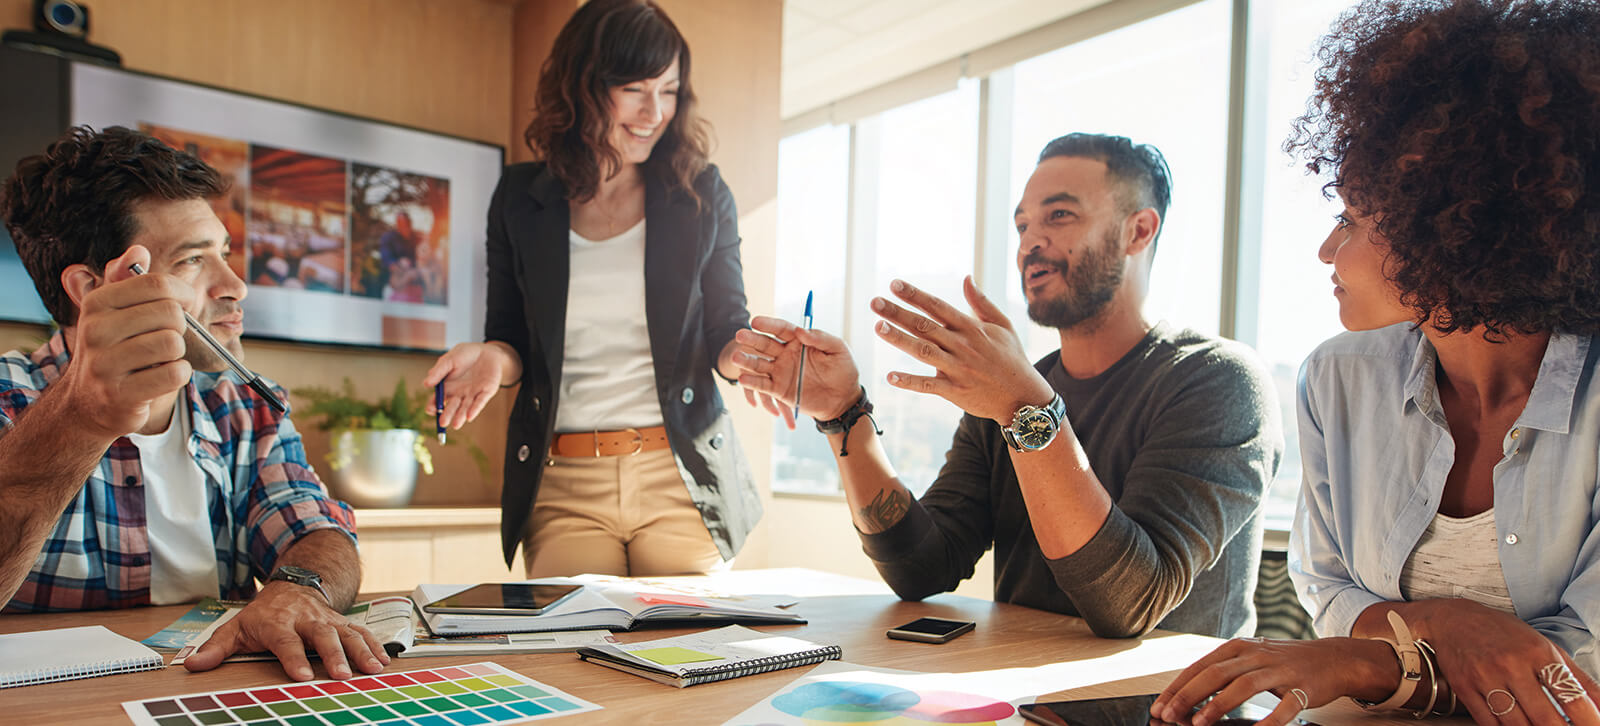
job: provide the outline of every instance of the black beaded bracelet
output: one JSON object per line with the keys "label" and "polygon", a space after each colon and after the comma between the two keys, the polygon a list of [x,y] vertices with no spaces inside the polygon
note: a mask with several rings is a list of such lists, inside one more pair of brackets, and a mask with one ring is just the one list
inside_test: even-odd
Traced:
{"label": "black beaded bracelet", "polygon": [[814,419],[818,431],[827,434],[845,433],[845,437],[841,442],[840,457],[848,456],[847,448],[848,434],[861,417],[865,416],[872,423],[875,433],[881,437],[883,431],[876,423],[875,418],[871,415],[874,410],[863,385],[860,396],[854,404],[843,412],[839,417],[825,421]]}

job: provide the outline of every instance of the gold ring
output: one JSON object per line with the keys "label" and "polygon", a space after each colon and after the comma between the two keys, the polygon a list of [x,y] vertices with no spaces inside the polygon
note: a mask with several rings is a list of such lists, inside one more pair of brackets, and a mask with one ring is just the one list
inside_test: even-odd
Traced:
{"label": "gold ring", "polygon": [[1290,693],[1295,696],[1302,711],[1309,707],[1309,700],[1304,691],[1298,688],[1291,688]]}
{"label": "gold ring", "polygon": [[1564,662],[1556,662],[1544,666],[1539,672],[1539,679],[1549,692],[1562,704],[1567,704],[1582,698],[1586,695],[1584,688]]}

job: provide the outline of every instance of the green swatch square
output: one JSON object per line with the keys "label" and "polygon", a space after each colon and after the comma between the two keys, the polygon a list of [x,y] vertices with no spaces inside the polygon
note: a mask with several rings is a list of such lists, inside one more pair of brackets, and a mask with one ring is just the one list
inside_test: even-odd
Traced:
{"label": "green swatch square", "polygon": [[468,693],[453,697],[454,700],[468,707],[477,707],[487,705],[491,703],[490,699],[485,698],[478,694],[474,693]]}
{"label": "green swatch square", "polygon": [[361,693],[348,693],[335,696],[338,701],[350,707],[357,707],[371,705],[375,702],[372,699]]}
{"label": "green swatch square", "polygon": [[180,714],[176,715],[167,716],[156,719],[157,726],[193,726],[194,722],[186,716]]}
{"label": "green swatch square", "polygon": [[283,701],[270,704],[266,707],[273,712],[280,716],[292,716],[306,713],[306,709],[299,703],[292,701]]}
{"label": "green swatch square", "polygon": [[236,722],[224,711],[206,711],[193,715],[200,723],[209,726],[214,726],[222,724],[230,724]]}
{"label": "green swatch square", "polygon": [[454,682],[459,685],[473,691],[479,691],[486,690],[496,687],[482,678],[470,678],[461,680]]}
{"label": "green swatch square", "polygon": [[338,710],[343,707],[331,698],[325,697],[317,697],[300,702],[304,705],[314,711],[319,712]]}
{"label": "green swatch square", "polygon": [[377,701],[383,703],[392,703],[407,700],[406,696],[393,690],[368,691],[366,694]]}
{"label": "green swatch square", "polygon": [[503,703],[514,701],[521,700],[521,696],[504,689],[499,689],[485,692],[482,695],[495,701]]}
{"label": "green swatch square", "polygon": [[418,701],[431,709],[440,712],[460,709],[460,706],[447,698],[438,697],[438,698],[423,699]]}
{"label": "green swatch square", "polygon": [[432,684],[432,688],[442,694],[451,695],[466,693],[467,689],[453,682],[447,681]]}
{"label": "green swatch square", "polygon": [[235,718],[241,721],[251,721],[269,719],[270,715],[265,709],[259,706],[252,705],[250,706],[236,707],[231,709]]}
{"label": "green swatch square", "polygon": [[499,674],[485,677],[485,680],[497,685],[504,687],[522,685],[522,681],[507,675]]}
{"label": "green swatch square", "polygon": [[432,712],[416,702],[408,701],[392,704],[391,708],[403,716],[409,717],[422,715]]}
{"label": "green swatch square", "polygon": [[508,689],[525,698],[530,699],[545,697],[551,695],[547,692],[531,686],[521,685]]}
{"label": "green swatch square", "polygon": [[353,713],[346,711],[339,711],[337,712],[322,714],[323,718],[335,726],[352,726],[350,725],[361,723],[361,719]]}
{"label": "green swatch square", "polygon": [[419,685],[402,686],[398,690],[402,693],[414,699],[422,699],[432,697],[439,694],[424,686]]}
{"label": "green swatch square", "polygon": [[370,721],[378,721],[384,719],[391,719],[396,718],[395,712],[382,706],[372,706],[355,709],[360,715]]}
{"label": "green swatch square", "polygon": [[287,723],[291,726],[325,726],[324,722],[313,715],[305,715],[295,716],[287,719]]}

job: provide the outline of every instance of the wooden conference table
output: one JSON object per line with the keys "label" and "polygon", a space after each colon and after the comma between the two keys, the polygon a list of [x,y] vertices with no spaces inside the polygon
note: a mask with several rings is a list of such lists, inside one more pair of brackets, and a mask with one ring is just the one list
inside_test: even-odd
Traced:
{"label": "wooden conference table", "polygon": [[[832,594],[805,598],[791,608],[811,621],[804,626],[762,626],[758,629],[842,646],[846,663],[926,672],[961,672],[1037,666],[1112,655],[1164,636],[1160,632],[1139,640],[1099,640],[1080,619],[1023,607],[952,595],[940,595],[920,603],[903,602],[889,594]],[[578,660],[572,653],[394,659],[387,673],[488,660],[603,706],[603,710],[552,720],[557,723],[650,724],[719,724],[768,697],[806,671],[801,667],[679,689]],[[288,682],[276,662],[228,663],[210,672],[190,674],[183,667],[0,690],[0,722],[8,724],[128,724],[120,704],[126,701]],[[170,606],[81,613],[0,616],[0,633],[100,624],[134,640],[145,638],[179,618],[190,606]],[[1154,692],[1166,684],[1187,663],[1151,664],[1148,674],[1041,696],[1041,700],[1129,695]],[[885,630],[924,615],[976,621],[976,630],[941,646],[886,639]],[[1407,718],[1388,718],[1367,714],[1344,699],[1302,717],[1324,724],[1417,723]],[[834,584],[821,591],[842,592],[837,585],[846,578],[805,570],[778,570],[792,595],[804,592],[807,578]],[[677,628],[652,628],[618,635],[619,641],[647,640],[691,631]],[[1434,719],[1428,723],[1468,723],[1465,719]],[[882,591],[881,585],[867,582],[868,590]],[[326,678],[319,665],[317,679]]]}

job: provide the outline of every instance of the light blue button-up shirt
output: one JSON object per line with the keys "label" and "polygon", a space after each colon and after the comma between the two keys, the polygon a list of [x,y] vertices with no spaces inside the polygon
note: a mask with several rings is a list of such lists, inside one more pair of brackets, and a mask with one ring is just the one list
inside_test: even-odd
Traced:
{"label": "light blue button-up shirt", "polygon": [[[1373,331],[1342,334],[1322,344],[1303,365],[1298,390],[1303,483],[1291,536],[1289,571],[1320,635],[1347,636],[1361,611],[1380,601],[1403,601],[1399,581],[1402,569],[1437,510],[1456,451],[1435,385],[1436,353],[1431,343],[1408,323]],[[1570,653],[1591,674],[1600,673],[1594,628],[1600,621],[1600,537],[1593,531],[1600,518],[1596,466],[1600,458],[1600,391],[1595,388],[1598,347],[1587,336],[1553,335],[1525,408],[1501,443],[1503,455],[1494,468],[1494,501],[1499,561],[1517,615]]]}

